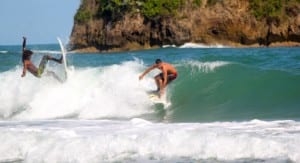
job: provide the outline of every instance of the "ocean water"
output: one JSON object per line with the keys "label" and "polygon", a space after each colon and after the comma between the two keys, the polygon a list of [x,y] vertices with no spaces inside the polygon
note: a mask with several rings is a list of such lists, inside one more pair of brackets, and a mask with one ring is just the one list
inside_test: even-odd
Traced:
{"label": "ocean water", "polygon": [[[203,46],[191,44],[187,44],[181,47],[167,46],[161,49],[114,53],[94,54],[78,54],[69,52],[67,56],[68,68],[68,79],[62,85],[50,76],[43,76],[40,80],[27,72],[27,76],[22,79],[21,46],[0,46],[0,162],[116,162],[223,162],[227,163],[238,162],[300,162],[300,47],[264,48],[232,48],[220,46]],[[147,92],[156,89],[153,77],[160,71],[156,70],[148,74],[143,80],[139,81],[138,76],[149,66],[154,62],[157,57],[174,65],[178,71],[178,78],[168,86],[166,97],[168,105],[153,104],[148,98]],[[59,44],[51,45],[31,45],[27,47],[35,52],[32,60],[37,66],[43,55],[48,54],[58,58],[60,51]],[[46,70],[53,71],[64,79],[63,66],[49,61]]]}

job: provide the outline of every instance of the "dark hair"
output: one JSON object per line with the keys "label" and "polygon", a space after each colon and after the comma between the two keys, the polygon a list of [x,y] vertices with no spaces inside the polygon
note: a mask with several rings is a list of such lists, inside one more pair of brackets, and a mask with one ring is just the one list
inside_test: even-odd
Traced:
{"label": "dark hair", "polygon": [[158,64],[162,62],[161,59],[157,59],[156,58],[155,63]]}
{"label": "dark hair", "polygon": [[29,60],[31,55],[34,53],[30,50],[24,50],[23,52],[22,59],[23,63],[25,60]]}

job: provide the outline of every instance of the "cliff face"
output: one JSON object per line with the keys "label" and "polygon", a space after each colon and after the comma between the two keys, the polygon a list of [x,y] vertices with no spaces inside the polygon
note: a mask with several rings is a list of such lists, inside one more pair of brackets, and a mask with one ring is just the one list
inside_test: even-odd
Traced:
{"label": "cliff face", "polygon": [[163,45],[181,45],[187,42],[191,42],[209,44],[220,44],[232,46],[255,46],[264,45],[268,46],[280,43],[291,43],[294,45],[300,45],[300,4],[296,3],[290,6],[283,8],[285,15],[278,17],[268,17],[259,19],[252,14],[249,0],[219,0],[213,5],[208,5],[207,0],[203,0],[200,6],[196,7],[191,0],[186,1],[184,6],[180,8],[176,14],[172,16],[157,17],[153,20],[146,17],[140,12],[125,12],[120,16],[113,20],[109,20],[104,16],[95,16],[99,12],[100,0],[86,0],[82,2],[81,7],[86,9],[90,12],[91,18],[87,21],[83,22],[75,21],[72,32],[70,42],[71,47],[76,50],[91,51],[115,51],[144,49],[162,46]]}

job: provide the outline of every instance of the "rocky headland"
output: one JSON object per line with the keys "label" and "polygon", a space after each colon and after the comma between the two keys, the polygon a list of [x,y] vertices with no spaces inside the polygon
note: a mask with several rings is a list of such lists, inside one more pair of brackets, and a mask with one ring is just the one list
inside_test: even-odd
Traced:
{"label": "rocky headland", "polygon": [[79,8],[74,18],[74,24],[70,40],[70,47],[74,50],[81,52],[125,51],[132,50],[156,48],[165,45],[174,45],[179,46],[189,42],[211,45],[221,44],[226,46],[241,47],[276,46],[300,46],[300,0],[266,0],[262,1],[258,0],[175,0],[171,1],[167,0],[152,0],[148,1],[142,0],[82,0]]}

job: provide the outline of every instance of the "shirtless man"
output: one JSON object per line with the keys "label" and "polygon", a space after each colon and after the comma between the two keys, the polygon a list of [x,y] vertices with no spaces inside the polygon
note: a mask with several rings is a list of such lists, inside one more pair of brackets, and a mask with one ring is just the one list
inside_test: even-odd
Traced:
{"label": "shirtless man", "polygon": [[156,68],[160,69],[163,72],[155,76],[155,79],[154,77],[157,87],[157,92],[158,92],[160,97],[164,94],[164,90],[169,83],[177,78],[177,72],[175,68],[170,64],[165,62],[163,62],[159,59],[156,59],[155,64],[154,64],[148,68],[139,76],[139,80],[142,80],[145,75],[151,71]]}
{"label": "shirtless man", "polygon": [[[39,68],[36,67],[31,61],[31,57],[33,53],[31,50],[27,50],[26,47],[26,39],[27,38],[23,37],[23,50],[22,57],[23,67],[23,71],[21,77],[23,77],[27,74],[26,73],[27,70],[35,76],[39,78],[40,78],[44,71],[46,64],[49,61],[47,60],[52,60],[56,62],[61,64],[62,62],[62,56],[60,59],[52,58],[51,56],[47,55],[43,56],[43,57],[39,65]],[[47,71],[47,75],[51,75],[59,81],[62,82],[62,81],[55,73],[51,71]]]}

